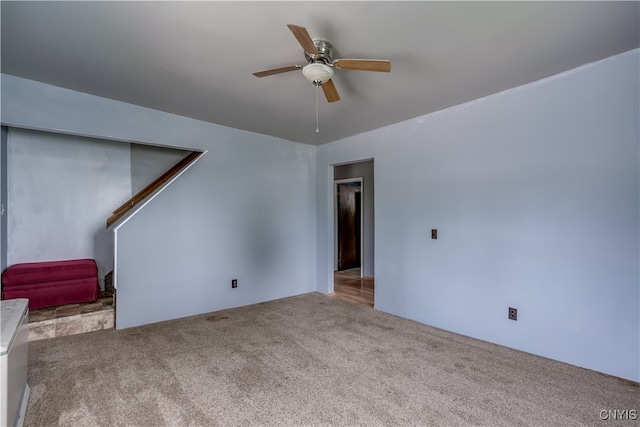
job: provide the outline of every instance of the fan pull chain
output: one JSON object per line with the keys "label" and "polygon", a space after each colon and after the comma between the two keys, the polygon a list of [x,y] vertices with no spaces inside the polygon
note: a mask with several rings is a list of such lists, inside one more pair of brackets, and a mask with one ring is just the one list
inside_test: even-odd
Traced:
{"label": "fan pull chain", "polygon": [[318,101],[319,85],[316,85],[316,133],[319,133],[319,129],[318,106]]}

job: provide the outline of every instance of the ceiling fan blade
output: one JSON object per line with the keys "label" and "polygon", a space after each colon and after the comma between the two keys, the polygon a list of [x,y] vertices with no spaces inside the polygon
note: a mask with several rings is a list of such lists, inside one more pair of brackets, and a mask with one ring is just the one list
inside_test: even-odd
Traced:
{"label": "ceiling fan blade", "polygon": [[332,80],[333,79],[331,79],[321,85],[322,88],[328,102],[332,102],[339,101],[340,99],[335,86]]}
{"label": "ceiling fan blade", "polygon": [[294,71],[302,68],[302,66],[298,65],[294,65],[290,66],[278,68],[251,73],[255,76],[258,77],[263,77],[282,73],[292,71]]}
{"label": "ceiling fan blade", "polygon": [[381,72],[390,72],[391,68],[391,62],[387,60],[379,60],[357,59],[338,59],[333,62],[333,66],[339,69],[352,70],[372,71]]}
{"label": "ceiling fan blade", "polygon": [[288,24],[287,26],[296,38],[303,49],[306,53],[314,55],[318,55],[319,53],[315,45],[306,28],[292,24]]}

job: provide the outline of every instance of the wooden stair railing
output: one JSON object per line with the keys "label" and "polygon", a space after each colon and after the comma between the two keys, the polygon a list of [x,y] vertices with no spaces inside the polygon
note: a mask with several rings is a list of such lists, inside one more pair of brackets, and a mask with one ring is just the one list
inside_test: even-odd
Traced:
{"label": "wooden stair railing", "polygon": [[202,154],[201,152],[192,152],[166,172],[143,189],[122,205],[114,211],[112,215],[106,221],[107,228],[157,189],[172,178]]}

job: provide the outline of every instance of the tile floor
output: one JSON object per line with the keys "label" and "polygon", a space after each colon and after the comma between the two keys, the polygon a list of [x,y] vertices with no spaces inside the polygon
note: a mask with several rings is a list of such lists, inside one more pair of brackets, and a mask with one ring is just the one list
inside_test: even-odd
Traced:
{"label": "tile floor", "polygon": [[102,292],[100,298],[95,302],[91,303],[75,304],[31,310],[29,312],[29,341],[58,337],[112,328],[114,327],[114,296],[106,292]]}

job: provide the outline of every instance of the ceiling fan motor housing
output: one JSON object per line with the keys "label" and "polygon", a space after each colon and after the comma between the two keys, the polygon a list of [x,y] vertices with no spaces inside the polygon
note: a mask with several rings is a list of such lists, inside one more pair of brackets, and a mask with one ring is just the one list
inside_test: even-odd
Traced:
{"label": "ceiling fan motor housing", "polygon": [[313,42],[319,53],[316,55],[305,52],[305,57],[309,63],[316,62],[321,62],[327,65],[330,65],[332,61],[332,51],[333,47],[328,41],[317,39],[312,41]]}

